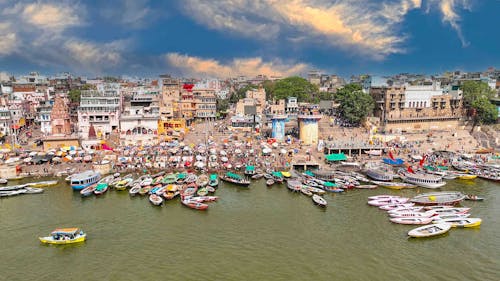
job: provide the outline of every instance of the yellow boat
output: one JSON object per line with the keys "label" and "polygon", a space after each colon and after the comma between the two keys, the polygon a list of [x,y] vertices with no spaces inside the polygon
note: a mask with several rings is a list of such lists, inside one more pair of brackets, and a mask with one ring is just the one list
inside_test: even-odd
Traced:
{"label": "yellow boat", "polygon": [[86,239],[86,235],[81,229],[77,228],[58,228],[51,232],[50,236],[44,237],[39,237],[39,239],[42,243],[49,244],[63,245],[84,242]]}
{"label": "yellow boat", "polygon": [[458,174],[457,178],[463,180],[471,180],[477,178],[477,175],[467,174]]}
{"label": "yellow boat", "polygon": [[48,181],[44,181],[36,182],[27,183],[26,185],[30,186],[31,187],[46,187],[50,186],[57,185],[58,181],[56,180],[52,180]]}
{"label": "yellow boat", "polygon": [[291,173],[287,171],[281,171],[281,174],[286,178],[290,178],[291,177]]}

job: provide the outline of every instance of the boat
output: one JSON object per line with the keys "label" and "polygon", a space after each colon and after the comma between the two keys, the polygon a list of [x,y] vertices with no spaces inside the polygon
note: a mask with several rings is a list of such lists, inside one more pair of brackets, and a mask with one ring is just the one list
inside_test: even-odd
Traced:
{"label": "boat", "polygon": [[465,195],[459,192],[450,191],[448,192],[440,192],[426,193],[415,196],[409,201],[421,205],[454,205],[460,202],[465,199]]}
{"label": "boat", "polygon": [[22,189],[26,187],[27,185],[25,184],[21,184],[23,185],[16,185],[10,186],[0,187],[0,192],[11,191]]}
{"label": "boat", "polygon": [[423,210],[423,208],[422,206],[414,207],[416,206],[413,206],[409,207],[399,207],[391,210],[387,210],[388,215],[389,214],[391,213],[404,212],[419,212]]}
{"label": "boat", "polygon": [[211,193],[213,193],[217,190],[213,187],[211,186],[207,186],[205,187],[208,192]]}
{"label": "boat", "polygon": [[439,209],[434,209],[433,211],[439,215],[454,214],[464,214],[469,212],[470,208],[443,208]]}
{"label": "boat", "polygon": [[197,178],[196,183],[199,187],[203,187],[207,185],[209,181],[209,179],[207,175],[206,174],[202,174]]}
{"label": "boat", "polygon": [[58,228],[51,232],[50,236],[43,237],[39,237],[39,239],[42,243],[49,244],[54,244],[59,245],[66,244],[70,244],[82,242],[86,241],[86,234],[81,229],[77,228]]}
{"label": "boat", "polygon": [[27,191],[24,188],[22,189],[7,191],[0,191],[0,197],[8,197],[23,194]]}
{"label": "boat", "polygon": [[151,185],[153,181],[153,179],[152,178],[148,176],[149,177],[145,177],[140,183],[140,185],[144,187],[147,186]]}
{"label": "boat", "polygon": [[26,183],[26,186],[35,187],[44,187],[56,185],[59,182],[56,180],[51,180],[47,181],[43,181],[37,182]]}
{"label": "boat", "polygon": [[70,183],[73,190],[81,190],[88,186],[89,186],[96,183],[100,180],[101,176],[99,172],[91,170],[89,170],[84,172],[77,174],[72,175]]}
{"label": "boat", "polygon": [[403,204],[407,202],[408,202],[409,198],[401,197],[399,198],[381,199],[376,200],[372,200],[368,201],[368,205],[379,207],[384,205],[399,204]]}
{"label": "boat", "polygon": [[378,186],[374,184],[372,185],[355,185],[354,187],[357,189],[376,189],[377,187]]}
{"label": "boat", "polygon": [[188,199],[181,200],[181,203],[186,206],[193,209],[200,210],[206,210],[208,207],[208,205],[197,201],[195,200],[191,200],[190,198],[186,198]]}
{"label": "boat", "polygon": [[272,172],[272,176],[274,181],[276,182],[274,183],[283,183],[284,179],[282,173],[278,171],[276,172]]}
{"label": "boat", "polygon": [[465,196],[465,200],[474,201],[483,201],[484,199],[483,197],[479,197],[475,195],[468,194],[466,195]]}
{"label": "boat", "polygon": [[144,195],[148,194],[152,187],[148,185],[149,186],[141,186],[140,191],[139,189],[139,193],[140,195]]}
{"label": "boat", "polygon": [[245,168],[244,174],[248,176],[251,176],[255,174],[255,166],[251,165],[247,165]]}
{"label": "boat", "polygon": [[470,214],[468,213],[464,214],[452,214],[440,215],[432,217],[433,221],[433,223],[437,223],[442,220],[451,219],[466,218],[470,216]]}
{"label": "boat", "polygon": [[256,180],[260,179],[260,178],[264,177],[264,174],[262,173],[257,173],[253,175],[252,174],[251,179]]}
{"label": "boat", "polygon": [[224,176],[221,177],[222,180],[235,184],[248,187],[250,185],[250,181],[237,174],[231,172],[227,172]]}
{"label": "boat", "polygon": [[301,182],[296,180],[290,180],[288,181],[287,182],[287,187],[290,191],[295,192],[299,192],[302,186]]}
{"label": "boat", "polygon": [[154,205],[158,206],[162,204],[163,202],[163,198],[158,195],[154,193],[153,193],[149,195],[149,201]]}
{"label": "boat", "polygon": [[418,238],[428,237],[440,235],[445,233],[449,231],[451,227],[451,223],[437,223],[439,224],[434,224],[422,226],[411,230],[408,232],[408,236]]}
{"label": "boat", "polygon": [[300,190],[301,193],[307,196],[312,196],[313,194],[308,188],[307,186],[302,186]]}
{"label": "boat", "polygon": [[0,184],[7,184],[8,182],[8,180],[4,178],[0,178]]}
{"label": "boat", "polygon": [[482,222],[482,219],[478,218],[451,218],[447,219],[443,219],[435,222],[438,223],[447,223],[451,224],[451,227],[467,228],[480,226]]}
{"label": "boat", "polygon": [[282,176],[286,178],[290,178],[291,177],[291,173],[287,171],[281,171]]}
{"label": "boat", "polygon": [[390,195],[375,195],[377,196],[372,196],[368,197],[368,200],[373,200],[388,199],[397,198],[401,198],[400,196]]}
{"label": "boat", "polygon": [[[181,174],[175,175],[177,174],[168,174],[163,177],[161,181],[164,184],[172,184],[178,181],[179,177]],[[185,178],[181,176],[183,180]],[[185,174],[183,174],[181,175],[185,176]]]}
{"label": "boat", "polygon": [[101,195],[105,193],[109,188],[109,185],[106,183],[98,183],[95,188],[94,193],[96,195]]}
{"label": "boat", "polygon": [[129,195],[134,196],[140,191],[141,187],[139,183],[136,183],[129,191]]}
{"label": "boat", "polygon": [[271,186],[275,183],[273,179],[267,179],[266,181],[266,185],[269,186]]}
{"label": "boat", "polygon": [[397,212],[390,212],[389,215],[390,217],[397,218],[429,218],[437,215],[437,213],[432,210],[424,212],[401,211]]}
{"label": "boat", "polygon": [[382,167],[378,166],[376,167],[368,167],[363,170],[364,173],[370,178],[377,181],[392,181],[394,178],[394,174],[387,169],[383,169]]}
{"label": "boat", "polygon": [[327,205],[327,201],[322,197],[316,194],[315,193],[312,197],[313,202],[318,205],[322,207],[326,207]]}
{"label": "boat", "polygon": [[198,189],[196,185],[191,185],[187,187],[181,192],[182,197],[191,197],[195,195]]}
{"label": "boat", "polygon": [[446,183],[446,182],[442,180],[442,176],[432,175],[433,174],[417,173],[410,173],[406,171],[401,171],[400,174],[401,179],[406,182],[417,185],[422,187],[434,189],[439,188],[447,184]]}
{"label": "boat", "polygon": [[91,195],[94,194],[95,189],[97,185],[97,183],[94,184],[89,186],[88,186],[85,188],[81,190],[80,189],[80,193],[82,197],[86,197]]}
{"label": "boat", "polygon": [[400,182],[390,182],[374,181],[370,181],[373,183],[377,185],[385,188],[398,190],[406,188],[415,188],[416,186],[416,185],[408,183]]}
{"label": "boat", "polygon": [[383,210],[388,211],[400,208],[406,208],[413,207],[414,205],[414,203],[404,203],[402,204],[391,204],[379,206],[379,209]]}
{"label": "boat", "polygon": [[456,173],[457,177],[457,179],[464,180],[472,180],[477,178],[477,175],[470,174],[464,173]]}
{"label": "boat", "polygon": [[417,225],[423,224],[427,224],[431,223],[433,219],[429,217],[430,218],[415,218],[409,217],[411,218],[406,217],[402,218],[400,217],[396,217],[398,218],[391,218],[390,221],[394,223],[400,224]]}
{"label": "boat", "polygon": [[215,187],[214,188],[218,186],[218,178],[217,174],[213,173],[211,175],[210,173],[208,185],[211,187]]}
{"label": "boat", "polygon": [[133,180],[132,178],[125,178],[115,184],[114,187],[115,189],[120,191],[122,190],[126,190],[126,189],[130,182],[134,181]]}
{"label": "boat", "polygon": [[36,194],[43,193],[44,191],[44,189],[42,188],[30,187],[26,187],[24,188],[25,192],[23,193],[28,194]]}
{"label": "boat", "polygon": [[326,193],[326,191],[322,189],[314,187],[308,186],[307,186],[310,191],[316,194],[321,195]]}
{"label": "boat", "polygon": [[199,188],[196,193],[197,195],[202,196],[206,196],[208,194],[208,190],[204,187],[200,188]]}

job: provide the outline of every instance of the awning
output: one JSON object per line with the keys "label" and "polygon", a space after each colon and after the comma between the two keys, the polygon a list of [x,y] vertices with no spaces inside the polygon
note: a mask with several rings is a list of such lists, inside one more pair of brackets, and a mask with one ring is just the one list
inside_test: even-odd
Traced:
{"label": "awning", "polygon": [[325,156],[325,159],[328,161],[343,161],[347,160],[347,157],[342,153],[338,154],[329,154]]}

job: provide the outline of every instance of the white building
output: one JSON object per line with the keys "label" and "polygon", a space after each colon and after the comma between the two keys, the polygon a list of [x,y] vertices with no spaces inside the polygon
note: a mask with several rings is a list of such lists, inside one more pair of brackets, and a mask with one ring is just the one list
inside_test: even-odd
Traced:
{"label": "white building", "polygon": [[423,85],[415,86],[407,85],[405,89],[405,105],[404,103],[405,108],[427,108],[432,106],[431,101],[432,97],[437,96],[443,95],[445,93],[441,87],[439,82],[436,82],[431,85]]}
{"label": "white building", "polygon": [[131,100],[125,105],[120,117],[120,141],[122,145],[155,145],[158,141],[158,121],[160,117],[159,100],[159,95],[143,94],[137,94],[132,96]]}
{"label": "white building", "polygon": [[10,110],[6,107],[0,107],[0,132],[1,136],[9,135],[10,133],[11,119]]}
{"label": "white building", "polygon": [[120,87],[119,84],[101,84],[97,86],[97,91],[92,90],[82,91],[81,96],[80,106],[78,110],[78,135],[83,139],[88,139],[90,126],[93,125],[97,138],[107,138],[111,133],[119,128],[119,119],[121,107]]}
{"label": "white building", "polygon": [[37,111],[37,115],[35,119],[36,123],[40,124],[40,128],[41,132],[45,135],[49,135],[52,133],[51,120],[52,103],[50,101],[46,101],[46,102],[41,104],[38,108]]}

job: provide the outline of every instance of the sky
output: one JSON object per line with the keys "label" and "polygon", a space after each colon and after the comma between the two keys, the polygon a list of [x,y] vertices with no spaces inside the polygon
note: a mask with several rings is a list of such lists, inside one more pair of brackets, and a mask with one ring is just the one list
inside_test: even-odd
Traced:
{"label": "sky", "polygon": [[166,73],[176,76],[225,78],[243,75],[252,77],[261,74],[272,76],[306,75],[311,69],[346,77],[355,74],[389,75],[406,72],[424,74],[436,74],[451,70],[482,71],[489,67],[500,67],[500,37],[498,31],[498,15],[500,11],[500,0],[216,0],[106,0],[37,0],[0,0],[0,71],[16,75],[34,71],[49,75],[67,71],[77,75],[95,76],[104,75],[122,75],[152,77]]}

